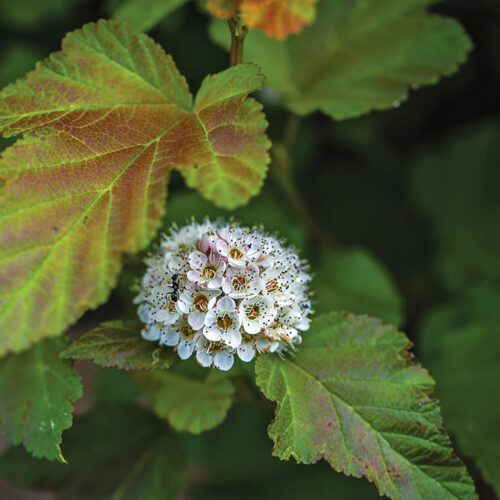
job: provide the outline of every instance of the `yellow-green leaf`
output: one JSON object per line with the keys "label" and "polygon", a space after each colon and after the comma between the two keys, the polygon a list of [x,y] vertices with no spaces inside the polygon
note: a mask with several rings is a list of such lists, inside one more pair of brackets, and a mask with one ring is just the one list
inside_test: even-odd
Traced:
{"label": "yellow-green leaf", "polygon": [[104,302],[116,282],[123,252],[134,252],[148,245],[158,229],[165,208],[167,183],[171,167],[179,169],[191,184],[220,207],[229,208],[244,204],[257,192],[267,169],[269,144],[264,133],[267,124],[259,105],[246,96],[263,85],[263,75],[256,65],[240,65],[206,79],[194,104],[186,83],[170,57],[146,35],[136,33],[127,25],[103,20],[66,35],[61,52],[53,54],[17,83],[8,86],[0,94],[0,129],[7,137],[23,133],[24,137],[5,150],[0,160],[0,344],[0,355],[10,350],[17,351],[46,336],[59,334],[85,311]]}

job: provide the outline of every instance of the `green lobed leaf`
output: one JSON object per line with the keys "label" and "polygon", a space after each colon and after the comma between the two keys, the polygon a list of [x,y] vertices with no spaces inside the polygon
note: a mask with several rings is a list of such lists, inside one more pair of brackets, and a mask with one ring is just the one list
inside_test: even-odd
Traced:
{"label": "green lobed leaf", "polygon": [[[251,31],[245,39],[245,59],[262,65],[270,86],[282,96],[285,106],[297,114],[304,115],[319,110],[337,120],[355,117],[375,109],[387,109],[407,98],[409,87],[436,83],[441,76],[452,74],[465,59],[471,48],[471,42],[459,24],[453,20],[427,13],[426,8],[436,0],[321,0],[318,5],[317,21],[298,36],[292,36],[284,41],[275,40],[258,31]],[[227,37],[221,23],[212,22],[211,37],[227,47]]]}
{"label": "green lobed leaf", "polygon": [[456,437],[458,445],[464,455],[472,457],[488,482],[492,484],[500,496],[500,388],[499,384],[500,376],[500,337],[499,333],[500,315],[500,293],[496,290],[485,288],[469,289],[464,298],[434,308],[425,318],[420,330],[419,345],[421,356],[437,381],[437,395],[441,400],[446,426]]}
{"label": "green lobed leaf", "polygon": [[354,313],[363,313],[381,318],[385,321],[397,324],[401,324],[403,318],[402,301],[386,270],[368,251],[358,249],[340,251],[330,254],[324,254],[316,268],[313,286],[315,294],[314,310],[318,313],[325,313],[331,310],[348,310]]}
{"label": "green lobed leaf", "polygon": [[282,459],[288,459],[292,456],[299,462],[311,464],[324,457],[335,470],[358,477],[363,476],[376,484],[380,494],[395,498],[443,499],[448,498],[476,498],[473,484],[460,460],[453,454],[448,437],[442,429],[438,403],[428,397],[435,383],[407,350],[412,345],[405,335],[373,318],[342,313],[332,313],[316,319],[295,356],[281,359],[275,356],[259,356],[256,365],[257,384],[268,398],[278,402],[275,419],[269,428],[269,434],[275,443],[273,454]]}
{"label": "green lobed leaf", "polygon": [[186,83],[169,56],[147,36],[133,32],[127,25],[103,20],[68,34],[63,42],[63,50],[38,64],[36,69],[0,93],[0,129],[7,137],[23,133],[24,137],[3,152],[0,162],[0,341],[0,355],[10,350],[17,351],[46,336],[59,334],[88,308],[94,308],[105,301],[116,282],[123,252],[135,252],[148,245],[158,229],[165,207],[166,185],[171,167],[179,169],[189,183],[218,205],[228,209],[243,204],[260,189],[267,168],[269,143],[264,133],[267,124],[260,105],[245,96],[263,85],[263,75],[256,65],[239,65],[204,80],[194,105]]}
{"label": "green lobed leaf", "polygon": [[483,122],[461,131],[434,148],[421,153],[414,166],[413,186],[415,201],[428,217],[433,227],[438,245],[437,260],[436,264],[441,280],[448,288],[457,289],[480,283],[500,284],[500,261],[497,256],[500,245],[500,203],[498,195],[498,187],[500,183],[500,172],[497,165],[500,160],[500,126],[498,122]]}
{"label": "green lobed leaf", "polygon": [[80,377],[67,362],[58,359],[58,355],[64,344],[63,339],[47,339],[23,353],[9,355],[0,360],[0,429],[13,444],[22,444],[36,457],[64,460],[60,448],[62,431],[70,427],[72,423],[73,402],[82,396],[82,387]]}
{"label": "green lobed leaf", "polygon": [[165,17],[186,3],[189,0],[126,0],[119,5],[114,11],[112,18],[118,21],[126,21],[134,29],[140,31],[148,31],[161,21]]}
{"label": "green lobed leaf", "polygon": [[60,355],[63,359],[91,359],[97,364],[104,367],[115,367],[127,370],[160,370],[168,368],[178,361],[178,357],[172,349],[145,340],[141,337],[140,332],[143,325],[137,320],[118,320],[103,323],[82,335],[63,350]]}
{"label": "green lobed leaf", "polygon": [[134,374],[134,379],[147,395],[151,398],[154,409],[158,416],[165,418],[176,431],[198,434],[216,427],[224,420],[231,405],[234,392],[234,387],[231,381],[222,373],[211,371],[201,380],[174,373],[167,372],[141,373]]}
{"label": "green lobed leaf", "polygon": [[149,412],[131,404],[99,405],[89,414],[75,420],[75,425],[65,434],[65,446],[69,464],[62,464],[34,459],[18,448],[11,449],[0,456],[0,474],[18,484],[55,491],[59,500],[82,500],[91,498],[108,499],[160,498],[165,499],[175,499],[186,482],[187,461],[185,454],[176,437],[168,432],[163,424]]}

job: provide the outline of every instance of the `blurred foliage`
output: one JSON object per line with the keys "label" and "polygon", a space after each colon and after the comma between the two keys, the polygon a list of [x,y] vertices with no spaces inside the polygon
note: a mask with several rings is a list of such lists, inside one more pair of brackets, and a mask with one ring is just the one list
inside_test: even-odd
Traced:
{"label": "blurred foliage", "polygon": [[316,277],[313,283],[312,288],[315,295],[315,313],[325,313],[335,310],[344,310],[359,314],[367,314],[397,325],[401,323],[403,318],[402,309],[402,301],[383,266],[372,256],[367,251],[359,250],[338,251],[323,255],[315,268]]}
{"label": "blurred foliage", "polygon": [[139,372],[133,375],[133,379],[150,398],[155,412],[158,416],[165,418],[176,431],[198,434],[216,427],[224,420],[231,405],[234,392],[234,387],[227,374],[215,371],[205,373],[203,379],[195,379],[175,372]]}
{"label": "blurred foliage", "polygon": [[15,2],[6,2],[4,1],[0,3],[0,23],[11,27],[13,26],[22,30],[28,30],[37,28],[41,24],[52,21],[55,18],[59,20],[66,19],[74,15],[75,7],[83,0],[46,0],[42,1],[36,0],[18,0]]}
{"label": "blurred foliage", "polygon": [[421,154],[414,167],[414,189],[416,201],[430,220],[438,247],[436,256],[437,270],[442,281],[447,287],[460,289],[478,283],[489,282],[496,285],[500,285],[500,261],[499,257],[500,241],[500,199],[498,190],[500,186],[500,123],[485,122],[457,132],[445,143]]}
{"label": "blurred foliage", "polygon": [[500,291],[482,287],[469,289],[463,297],[436,307],[429,312],[422,321],[418,347],[423,362],[437,382],[436,396],[440,399],[446,426],[455,436],[461,453],[476,460],[478,467],[500,496],[500,403],[500,338],[498,325],[500,324]]}
{"label": "blurred foliage", "polygon": [[0,458],[0,473],[22,485],[43,489],[49,488],[57,490],[57,499],[111,498],[115,499],[156,498],[175,499],[186,479],[187,461],[175,435],[169,433],[163,424],[150,413],[134,405],[125,403],[107,404],[95,408],[90,415],[78,419],[65,436],[65,452],[68,458],[68,465],[34,459],[21,448],[12,448]]}
{"label": "blurred foliage", "polygon": [[111,0],[109,3],[112,18],[118,21],[127,21],[135,30],[142,31],[147,31],[160,22],[164,18],[186,3],[189,0],[129,0],[125,2],[119,2]]}

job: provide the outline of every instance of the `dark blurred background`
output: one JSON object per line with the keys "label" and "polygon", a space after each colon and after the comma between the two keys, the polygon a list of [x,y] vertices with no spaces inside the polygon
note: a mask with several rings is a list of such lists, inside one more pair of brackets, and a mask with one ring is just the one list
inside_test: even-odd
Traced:
{"label": "dark blurred background", "polygon": [[[500,118],[500,3],[496,0],[454,0],[438,4],[433,10],[459,20],[475,43],[467,62],[453,75],[434,85],[416,90],[397,108],[338,123],[319,113],[297,120],[297,131],[292,148],[293,171],[303,202],[332,246],[324,246],[294,212],[271,167],[263,194],[233,215],[247,222],[264,223],[270,230],[279,230],[310,259],[316,276],[314,288],[318,312],[330,308],[351,308],[398,323],[416,344],[416,352],[438,381],[438,393],[454,444],[473,475],[482,498],[497,498],[477,467],[481,460],[468,442],[479,439],[487,442],[486,430],[497,434],[490,437],[493,449],[499,450],[498,398],[488,406],[486,390],[498,390],[481,379],[464,381],[466,389],[458,384],[458,372],[484,364],[477,338],[497,354],[500,342],[497,319],[500,311]],[[284,464],[270,458],[271,441],[262,432],[271,415],[269,408],[256,409],[238,404],[226,424],[202,438],[184,437],[196,460],[186,498],[334,498],[376,498],[375,488],[363,482],[339,477],[324,464],[315,467]],[[36,61],[59,49],[65,33],[104,16],[108,18],[119,1],[75,0],[0,0],[0,87],[7,84],[34,67]],[[172,56],[194,93],[206,75],[227,68],[229,55],[210,40],[206,30],[210,19],[192,1],[161,21],[149,34]],[[221,214],[185,186],[180,176],[173,176],[164,228],[174,221],[181,223],[189,217]],[[109,371],[105,375],[82,363],[89,387],[79,413],[85,413],[93,402],[123,390],[123,400],[133,399],[125,375]],[[131,297],[130,284],[140,272],[140,257],[129,257],[122,280],[109,305],[83,317],[84,326],[121,313]],[[290,114],[263,93],[260,97],[265,104],[271,139],[281,139]],[[249,453],[243,460],[241,456],[223,476],[225,450],[235,441]],[[451,350],[456,337],[466,345],[463,359],[442,362],[448,337]],[[485,423],[481,437],[457,438],[466,419]],[[31,498],[31,494],[0,483],[0,499]],[[494,474],[500,451],[496,451],[487,476]],[[332,292],[327,285],[336,280],[345,284]],[[485,397],[472,402],[472,393],[477,391]],[[346,267],[353,266],[352,274],[342,274]],[[53,498],[50,492],[36,498]],[[443,333],[440,345],[434,338]],[[241,479],[236,470],[247,472]],[[96,383],[102,393],[94,394]],[[475,405],[469,413],[462,408]],[[353,304],[345,296],[354,295]]]}

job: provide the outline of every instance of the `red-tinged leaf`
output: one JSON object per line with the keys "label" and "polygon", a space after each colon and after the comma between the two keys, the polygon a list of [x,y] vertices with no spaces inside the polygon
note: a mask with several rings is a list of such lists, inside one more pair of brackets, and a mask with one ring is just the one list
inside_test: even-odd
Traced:
{"label": "red-tinged leaf", "polygon": [[435,383],[408,351],[411,344],[404,334],[374,318],[341,312],[320,316],[311,326],[295,356],[282,359],[272,355],[260,355],[256,363],[256,380],[266,397],[277,402],[276,417],[269,428],[269,434],[275,443],[273,454],[285,460],[294,457],[299,463],[314,463],[324,457],[336,471],[357,477],[364,477],[376,484],[380,494],[396,499],[477,499],[472,481],[460,460],[453,454],[448,437],[444,431],[438,403],[428,397]]}
{"label": "red-tinged leaf", "polygon": [[[270,147],[270,143],[263,131],[267,128],[267,123],[260,103],[246,96],[261,85],[262,76],[257,65],[240,65],[206,78],[203,82],[196,98],[192,122],[187,120],[181,125],[185,128],[184,141],[178,143],[178,156],[175,160],[175,167],[180,170],[189,186],[197,189],[204,197],[225,208],[235,208],[259,192],[266,174],[268,161],[267,152]],[[189,145],[194,140],[199,141],[196,149]],[[246,72],[241,70],[246,67]]]}
{"label": "red-tinged leaf", "polygon": [[[99,21],[67,35],[62,50],[41,63],[23,79],[7,87],[0,95],[0,129],[7,137],[25,132],[25,137],[6,150],[0,160],[0,177],[3,181],[0,203],[0,353],[11,350],[17,351],[46,336],[59,334],[88,308],[94,308],[106,300],[119,272],[122,252],[134,252],[148,245],[155,234],[164,211],[169,167],[179,168],[190,183],[218,205],[229,208],[245,203],[259,188],[267,168],[269,144],[264,133],[267,124],[258,104],[244,98],[263,84],[263,77],[256,65],[239,65],[204,81],[195,106],[186,83],[169,56],[146,35],[136,34],[128,25],[107,21]],[[223,94],[218,94],[220,84],[228,85]],[[209,90],[212,84],[218,86],[216,92]]]}
{"label": "red-tinged leaf", "polygon": [[61,352],[60,357],[66,359],[91,359],[97,364],[106,368],[113,367],[128,370],[159,370],[168,368],[178,361],[178,357],[172,348],[163,347],[143,339],[140,334],[142,324],[134,320],[116,321],[106,322],[85,333]]}
{"label": "red-tinged leaf", "polygon": [[253,28],[260,28],[268,35],[274,38],[283,39],[289,35],[300,32],[303,27],[312,23],[316,15],[316,11],[315,6],[318,0],[243,0],[240,7],[243,18],[246,24]]}

